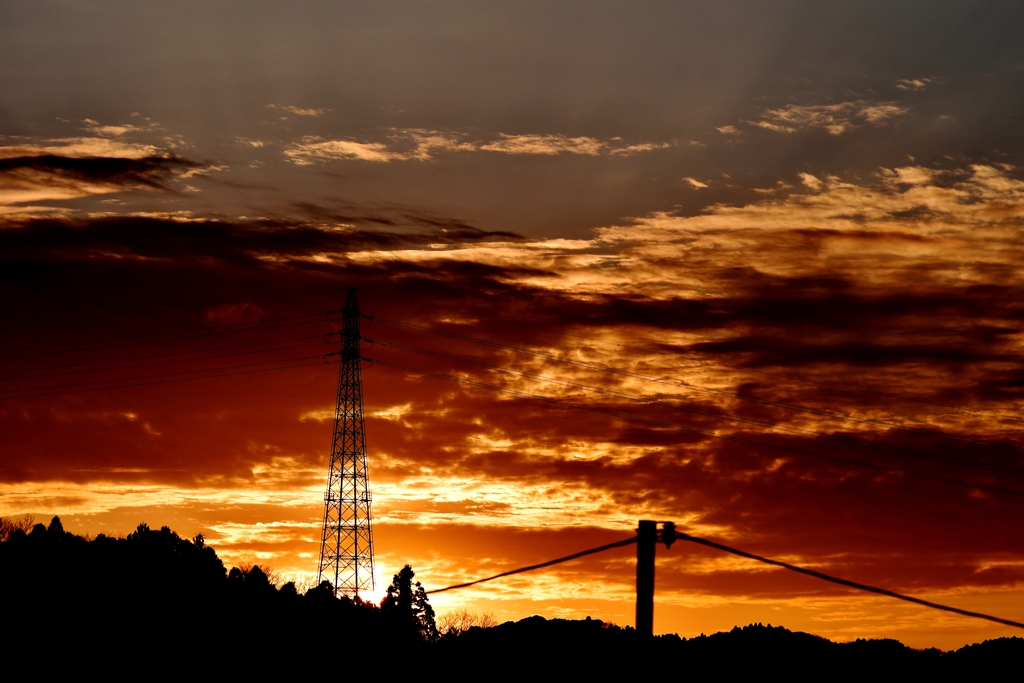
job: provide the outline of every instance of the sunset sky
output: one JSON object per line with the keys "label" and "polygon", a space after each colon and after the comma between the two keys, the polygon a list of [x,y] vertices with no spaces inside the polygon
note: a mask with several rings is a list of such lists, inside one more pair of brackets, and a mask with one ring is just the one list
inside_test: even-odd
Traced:
{"label": "sunset sky", "polygon": [[[140,522],[206,538],[228,565],[259,562],[305,584],[315,580],[338,370],[323,357],[335,350],[346,289],[358,286],[364,319],[364,394],[378,589],[407,562],[429,591],[629,537],[640,519],[674,520],[681,529],[759,554],[959,607],[1024,621],[1024,62],[1024,4],[1017,2],[435,2],[239,1],[148,3],[107,0],[11,0],[0,6],[0,515],[60,519],[76,534],[128,534]],[[1008,627],[905,605],[682,543],[658,550],[655,631],[691,636],[760,621],[837,639],[892,637],[912,646],[949,648],[1018,632]],[[632,626],[634,550],[623,549],[433,598],[436,612],[464,608],[499,618],[590,616]]]}

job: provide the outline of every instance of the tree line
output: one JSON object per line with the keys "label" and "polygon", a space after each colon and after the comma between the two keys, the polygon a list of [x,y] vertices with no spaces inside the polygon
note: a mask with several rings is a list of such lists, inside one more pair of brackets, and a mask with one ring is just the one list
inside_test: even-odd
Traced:
{"label": "tree line", "polygon": [[454,678],[635,677],[640,674],[762,675],[768,671],[792,676],[901,676],[996,673],[1003,665],[1018,666],[1024,652],[1024,638],[1000,638],[946,652],[935,649],[916,650],[887,639],[836,643],[817,636],[759,624],[689,639],[672,634],[643,639],[634,629],[595,620],[546,619],[539,616],[499,624],[492,616],[455,611],[436,619],[425,591],[409,564],[396,573],[380,605],[337,596],[326,581],[300,592],[294,582],[279,583],[273,573],[258,565],[227,568],[201,535],[185,540],[165,526],[155,530],[142,523],[128,536],[87,538],[66,532],[57,516],[46,527],[27,518],[0,518],[0,612],[5,629],[4,651],[51,672],[97,668],[148,676],[199,671],[260,676],[333,673],[346,676],[389,672],[402,677],[428,677],[431,672]]}
{"label": "tree line", "polygon": [[17,624],[17,634],[60,634],[63,642],[86,643],[102,649],[124,640],[174,644],[178,647],[205,647],[211,643],[231,651],[259,650],[271,642],[275,648],[297,647],[308,642],[316,630],[326,640],[351,639],[410,647],[439,639],[434,613],[424,590],[408,564],[397,573],[380,605],[335,595],[328,581],[300,592],[292,580],[277,587],[260,565],[227,568],[201,535],[185,540],[166,526],[154,530],[143,522],[131,534],[118,538],[102,534],[90,539],[65,531],[58,516],[47,525],[26,523],[26,518],[0,520],[0,583],[5,624]]}

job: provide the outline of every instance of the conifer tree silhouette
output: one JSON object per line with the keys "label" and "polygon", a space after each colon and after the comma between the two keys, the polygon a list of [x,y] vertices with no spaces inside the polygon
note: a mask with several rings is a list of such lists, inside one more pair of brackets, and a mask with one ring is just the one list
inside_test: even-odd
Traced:
{"label": "conifer tree silhouette", "polygon": [[402,632],[423,641],[434,641],[438,639],[438,633],[435,621],[435,616],[424,589],[420,582],[412,583],[415,574],[410,565],[406,564],[398,574],[394,575],[392,584],[387,588],[387,594],[381,604],[381,611],[392,624]]}

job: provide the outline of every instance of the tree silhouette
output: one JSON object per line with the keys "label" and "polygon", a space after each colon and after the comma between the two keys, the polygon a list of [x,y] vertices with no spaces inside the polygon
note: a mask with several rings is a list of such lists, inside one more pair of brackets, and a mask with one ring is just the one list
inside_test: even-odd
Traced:
{"label": "tree silhouette", "polygon": [[30,515],[24,515],[18,518],[0,517],[0,542],[6,541],[13,534],[18,531],[26,535],[32,529],[34,522],[34,518]]}
{"label": "tree silhouette", "polygon": [[476,627],[484,629],[499,625],[497,620],[492,613],[475,614],[465,609],[458,609],[442,614],[437,621],[438,632],[443,636],[451,636],[456,637],[465,633],[471,628]]}
{"label": "tree silhouette", "polygon": [[413,584],[414,572],[407,563],[398,574],[394,575],[392,584],[387,588],[387,594],[381,604],[381,611],[394,627],[412,637],[428,642],[437,640],[438,636],[434,612],[420,582]]}
{"label": "tree silhouette", "polygon": [[49,534],[52,534],[56,538],[62,537],[65,532],[62,524],[60,520],[59,516],[54,516],[47,530]]}
{"label": "tree silhouette", "polygon": [[[273,569],[245,564],[228,572],[216,553],[201,537],[183,539],[166,526],[154,530],[144,523],[128,536],[84,538],[64,529],[58,517],[46,525],[25,517],[7,522],[7,537],[0,540],[0,613],[8,627],[4,643],[10,671],[19,663],[50,672],[63,661],[79,676],[84,666],[102,667],[106,678],[114,671],[139,678],[139,672],[159,672],[174,663],[167,652],[191,652],[202,646],[223,653],[221,677],[265,678],[280,671],[279,677],[324,676],[325,659],[308,656],[311,632],[328,634],[332,640],[357,642],[368,661],[394,662],[397,647],[403,656],[414,649],[415,672],[444,671],[451,678],[477,678],[500,662],[502,677],[537,678],[539,662],[546,678],[652,678],[664,675],[666,663],[685,662],[687,670],[704,677],[738,674],[762,677],[819,678],[837,671],[842,678],[988,679],[1016,669],[1024,655],[1024,638],[999,638],[948,652],[912,649],[892,640],[863,640],[841,643],[760,623],[706,636],[681,638],[673,633],[644,639],[631,627],[620,627],[595,619],[573,620],[533,617],[496,624],[492,617],[458,610],[439,618],[445,637],[439,637],[433,609],[409,564],[397,574],[380,606],[336,595],[329,581],[300,592],[291,581],[275,588]],[[204,670],[217,664],[203,661]]]}

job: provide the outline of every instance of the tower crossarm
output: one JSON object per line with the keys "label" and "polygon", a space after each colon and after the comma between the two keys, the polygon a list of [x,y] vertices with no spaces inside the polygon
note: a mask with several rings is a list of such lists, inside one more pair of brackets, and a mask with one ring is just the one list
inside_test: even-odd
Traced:
{"label": "tower crossarm", "polygon": [[373,545],[370,507],[372,498],[369,490],[361,377],[360,330],[361,317],[356,289],[350,288],[343,311],[343,325],[340,355],[341,359],[330,464],[324,501],[325,505],[318,575],[318,583],[327,580],[336,592],[357,599],[360,592],[374,589]]}

